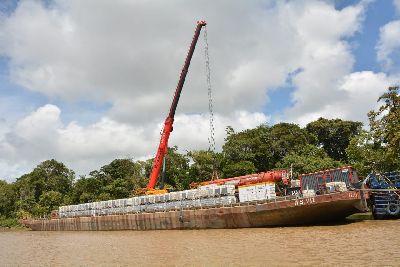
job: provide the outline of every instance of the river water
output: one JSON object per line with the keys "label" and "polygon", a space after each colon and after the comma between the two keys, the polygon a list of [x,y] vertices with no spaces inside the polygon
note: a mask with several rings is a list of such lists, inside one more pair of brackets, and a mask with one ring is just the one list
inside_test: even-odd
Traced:
{"label": "river water", "polygon": [[244,229],[145,231],[91,232],[44,232],[22,231],[0,231],[0,266],[142,266],[146,265],[157,266],[285,266],[293,265],[310,266],[320,265],[329,266],[339,265],[348,266],[400,266],[400,220],[384,221],[376,221],[369,220],[338,225],[299,227]]}

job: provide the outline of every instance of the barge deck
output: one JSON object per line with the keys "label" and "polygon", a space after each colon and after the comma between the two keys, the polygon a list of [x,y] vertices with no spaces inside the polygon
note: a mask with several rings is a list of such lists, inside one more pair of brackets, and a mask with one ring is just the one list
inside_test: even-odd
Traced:
{"label": "barge deck", "polygon": [[135,213],[119,215],[93,216],[44,220],[31,219],[20,221],[34,231],[98,231],[121,230],[160,230],[185,229],[230,228],[269,227],[278,226],[309,225],[340,220],[363,209],[362,204],[362,197],[358,191],[346,191],[305,198],[287,197],[278,198],[274,200],[238,203],[227,206],[192,209],[184,209],[162,212],[155,212]]}

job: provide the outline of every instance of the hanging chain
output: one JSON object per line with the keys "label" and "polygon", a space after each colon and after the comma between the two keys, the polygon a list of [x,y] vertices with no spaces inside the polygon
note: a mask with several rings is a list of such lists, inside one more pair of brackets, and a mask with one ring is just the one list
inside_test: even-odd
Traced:
{"label": "hanging chain", "polygon": [[209,150],[213,152],[215,152],[215,145],[214,122],[213,105],[212,96],[211,79],[210,62],[209,57],[208,44],[207,31],[207,27],[205,27],[204,30],[204,36],[205,46],[204,50],[205,56],[206,80],[208,92],[208,97],[209,117],[210,131],[209,146]]}
{"label": "hanging chain", "polygon": [[210,131],[209,144],[209,150],[214,153],[213,154],[213,170],[212,179],[218,179],[218,176],[216,168],[217,168],[217,162],[215,152],[216,148],[215,139],[214,116],[213,109],[212,92],[211,81],[211,76],[210,65],[209,54],[208,41],[207,32],[207,28],[205,25],[204,30],[204,38],[205,46],[204,50],[205,58],[206,80],[208,92],[208,96],[209,118]]}

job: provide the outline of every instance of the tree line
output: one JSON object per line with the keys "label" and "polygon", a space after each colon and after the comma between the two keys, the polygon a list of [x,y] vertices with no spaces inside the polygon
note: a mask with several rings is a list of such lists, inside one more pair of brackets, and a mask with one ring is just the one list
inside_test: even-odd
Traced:
{"label": "tree line", "polygon": [[[222,151],[217,153],[207,150],[189,151],[181,154],[176,147],[170,147],[166,159],[165,187],[178,190],[188,189],[190,184],[210,180],[215,167],[220,178],[232,177],[275,169],[292,167],[294,175],[350,165],[354,166],[360,175],[364,176],[373,171],[390,171],[400,168],[400,104],[399,87],[390,87],[378,100],[380,106],[377,110],[368,112],[369,130],[364,129],[361,122],[338,119],[320,118],[309,123],[304,127],[291,123],[279,123],[271,126],[263,124],[255,128],[237,132],[231,127],[226,127],[226,136]],[[151,170],[153,158],[142,162],[129,159],[116,159],[106,165],[83,176],[77,177],[74,172],[61,162],[51,159],[41,163],[30,172],[21,176],[11,183],[0,179],[0,224],[10,218],[18,218],[30,216],[39,217],[48,216],[52,210],[64,205],[130,197],[135,190],[146,187]]]}

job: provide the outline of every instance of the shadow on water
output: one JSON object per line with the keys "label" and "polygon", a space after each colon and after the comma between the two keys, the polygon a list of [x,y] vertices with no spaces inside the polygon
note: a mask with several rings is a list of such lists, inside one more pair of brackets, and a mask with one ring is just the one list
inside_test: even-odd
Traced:
{"label": "shadow on water", "polygon": [[327,221],[315,222],[307,224],[298,224],[282,226],[274,226],[268,227],[268,228],[295,227],[305,227],[326,226],[337,226],[348,225],[359,222],[364,221],[375,220],[370,212],[366,213],[359,213],[351,215],[345,218]]}
{"label": "shadow on water", "polygon": [[323,222],[311,225],[303,225],[306,226],[336,226],[352,224],[358,222],[371,220],[375,220],[374,219],[371,213],[356,213],[358,214],[354,214],[342,219],[336,220],[335,221]]}

